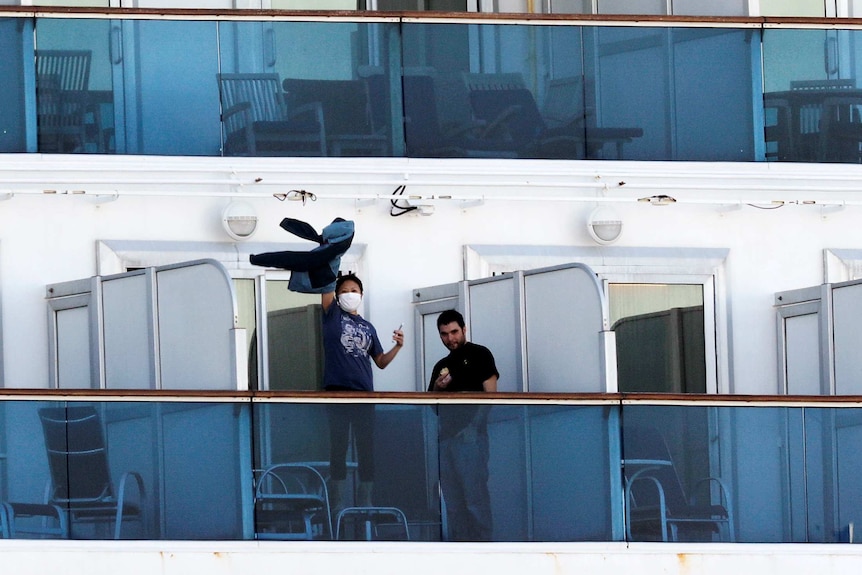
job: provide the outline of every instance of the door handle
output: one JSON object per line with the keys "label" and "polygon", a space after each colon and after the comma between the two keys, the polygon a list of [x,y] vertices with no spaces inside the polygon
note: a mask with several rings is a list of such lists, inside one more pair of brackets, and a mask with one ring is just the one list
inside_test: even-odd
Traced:
{"label": "door handle", "polygon": [[122,36],[122,32],[120,26],[111,26],[110,34],[109,49],[110,54],[109,55],[112,64],[120,64],[123,59]]}

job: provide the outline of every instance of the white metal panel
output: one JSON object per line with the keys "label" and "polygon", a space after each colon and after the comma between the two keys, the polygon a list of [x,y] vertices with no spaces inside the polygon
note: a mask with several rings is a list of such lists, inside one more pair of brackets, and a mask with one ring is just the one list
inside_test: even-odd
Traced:
{"label": "white metal panel", "polygon": [[519,305],[516,298],[515,279],[512,275],[493,280],[475,283],[468,286],[470,307],[468,339],[473,342],[484,346],[492,351],[499,373],[498,390],[507,392],[522,391],[520,383],[518,359],[521,354],[518,315]]}
{"label": "white metal panel", "polygon": [[820,373],[819,322],[818,314],[810,313],[784,318],[786,375],[787,394],[796,395],[821,395]]}
{"label": "white metal panel", "polygon": [[600,292],[594,275],[585,267],[566,267],[525,275],[525,291],[528,382],[530,392],[606,392],[601,362],[604,355],[600,346],[600,334],[603,330],[603,310]]}
{"label": "white metal panel", "polygon": [[153,359],[152,314],[150,291],[148,287],[150,279],[149,274],[139,273],[135,275],[104,279],[102,286],[103,325],[105,353],[105,377],[106,387],[110,389],[148,389],[154,387]]}
{"label": "white metal panel", "polygon": [[853,395],[862,394],[862,356],[859,352],[862,339],[862,283],[855,282],[849,285],[835,286],[832,291],[833,305],[834,353],[835,393],[839,395]]}
{"label": "white metal panel", "polygon": [[64,389],[91,388],[90,351],[90,312],[89,307],[74,307],[56,311],[57,339],[57,349],[58,387]]}
{"label": "white metal panel", "polygon": [[234,364],[236,356],[234,348],[235,306],[231,284],[223,267],[214,262],[206,265],[167,268],[157,271],[157,287],[159,343],[162,389],[236,389],[236,368]]}

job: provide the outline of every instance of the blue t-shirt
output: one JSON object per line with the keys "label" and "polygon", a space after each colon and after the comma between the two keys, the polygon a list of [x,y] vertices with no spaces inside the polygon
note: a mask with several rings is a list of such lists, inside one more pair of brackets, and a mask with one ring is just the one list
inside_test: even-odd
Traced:
{"label": "blue t-shirt", "polygon": [[384,352],[373,325],[357,314],[346,313],[338,306],[337,302],[333,302],[323,316],[324,378],[324,387],[328,390],[340,389],[344,390],[373,391],[373,378],[371,362],[372,358]]}

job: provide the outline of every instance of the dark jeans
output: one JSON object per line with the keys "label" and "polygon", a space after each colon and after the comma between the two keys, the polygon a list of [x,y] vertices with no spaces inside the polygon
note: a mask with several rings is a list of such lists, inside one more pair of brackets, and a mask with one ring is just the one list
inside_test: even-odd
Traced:
{"label": "dark jeans", "polygon": [[449,541],[490,541],[492,537],[492,521],[490,499],[488,489],[488,465],[489,447],[485,426],[479,426],[479,430],[471,429],[472,433],[464,433],[440,441],[440,463],[441,485],[447,513]]}
{"label": "dark jeans", "polygon": [[352,429],[358,460],[358,473],[360,481],[374,481],[374,462],[373,451],[375,416],[375,404],[329,404],[330,456],[330,476],[332,480],[341,480],[346,479],[346,459],[351,430]]}

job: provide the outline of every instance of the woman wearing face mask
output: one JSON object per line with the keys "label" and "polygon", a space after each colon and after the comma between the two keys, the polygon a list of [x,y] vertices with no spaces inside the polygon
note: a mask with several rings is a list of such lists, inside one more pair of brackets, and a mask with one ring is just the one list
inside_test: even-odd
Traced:
{"label": "woman wearing face mask", "polygon": [[[381,369],[385,368],[395,357],[403,345],[403,332],[399,329],[394,331],[392,339],[396,344],[385,353],[373,325],[358,314],[363,294],[362,282],[353,273],[337,278],[335,291],[322,294],[324,363],[324,388],[328,391],[373,391],[372,361]],[[335,510],[353,505],[370,506],[374,474],[373,453],[374,405],[369,403],[341,403],[330,405],[330,498]],[[351,428],[357,451],[359,483],[355,502],[351,503],[346,492],[346,457]]]}

